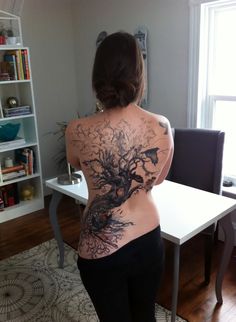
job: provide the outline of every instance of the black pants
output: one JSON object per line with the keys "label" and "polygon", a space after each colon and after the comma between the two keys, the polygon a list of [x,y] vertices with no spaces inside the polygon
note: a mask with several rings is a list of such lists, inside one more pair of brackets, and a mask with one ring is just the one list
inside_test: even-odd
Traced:
{"label": "black pants", "polygon": [[105,257],[97,259],[88,259],[78,258],[78,265],[83,283],[92,301],[100,321],[101,322],[155,322],[155,300],[162,273],[164,254],[162,241],[160,235],[160,227],[157,228],[146,234],[130,242],[122,247],[114,253]]}

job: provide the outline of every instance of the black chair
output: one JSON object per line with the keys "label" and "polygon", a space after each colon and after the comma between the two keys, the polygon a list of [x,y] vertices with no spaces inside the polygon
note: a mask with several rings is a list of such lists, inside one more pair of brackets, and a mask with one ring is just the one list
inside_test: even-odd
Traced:
{"label": "black chair", "polygon": [[[202,129],[173,129],[174,143],[175,147],[172,164],[167,179],[179,183],[217,194],[221,194],[222,178],[222,165],[224,141],[225,133],[221,131]],[[214,223],[202,232],[205,236],[205,283],[208,284],[210,280],[212,253],[214,242],[214,234],[216,226]]]}

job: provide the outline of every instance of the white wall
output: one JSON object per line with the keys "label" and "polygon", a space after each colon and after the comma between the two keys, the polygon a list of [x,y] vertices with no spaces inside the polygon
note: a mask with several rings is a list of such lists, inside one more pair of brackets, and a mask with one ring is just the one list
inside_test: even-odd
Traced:
{"label": "white wall", "polygon": [[53,159],[59,148],[56,136],[45,134],[57,129],[56,122],[69,120],[75,117],[78,110],[82,115],[89,113],[95,109],[95,101],[91,88],[91,74],[93,61],[96,48],[95,44],[97,36],[101,30],[105,30],[110,33],[120,30],[124,30],[132,33],[140,25],[145,25],[149,31],[148,39],[149,55],[149,100],[150,110],[167,116],[174,127],[185,127],[187,123],[187,93],[188,71],[188,0],[88,0],[25,0],[22,12],[22,24],[24,44],[30,47],[32,72],[38,123],[43,175],[44,179],[57,175],[59,172]]}
{"label": "white wall", "polygon": [[48,132],[57,130],[56,122],[63,121],[67,121],[75,117],[78,109],[78,102],[76,81],[75,58],[74,35],[74,30],[72,22],[71,0],[25,0],[21,17],[24,45],[30,47],[32,73],[38,124],[40,146],[41,154],[43,177],[48,178],[58,174],[58,169],[53,158],[58,151],[61,141],[57,141],[57,136],[47,134]]}
{"label": "white wall", "polygon": [[96,39],[99,32],[105,30],[110,33],[121,30],[133,33],[137,26],[144,25],[148,28],[149,66],[148,70],[149,78],[149,109],[154,112],[166,115],[169,119],[172,126],[179,127],[187,127],[187,93],[188,71],[188,25],[189,21],[188,0],[149,0],[145,1],[141,0],[101,0],[97,1],[93,0],[79,0],[74,3],[75,7],[73,11],[76,24],[76,36],[75,40],[76,46],[77,70],[78,78],[78,88],[80,108],[83,114],[89,113],[94,107],[95,98],[92,96],[91,85],[91,77],[92,65],[96,48],[95,45]]}

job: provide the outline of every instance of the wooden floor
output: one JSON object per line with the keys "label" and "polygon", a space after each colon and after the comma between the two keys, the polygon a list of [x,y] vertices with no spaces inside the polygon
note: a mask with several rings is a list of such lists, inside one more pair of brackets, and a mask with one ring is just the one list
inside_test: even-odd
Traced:
{"label": "wooden floor", "polygon": [[[182,246],[181,250],[180,273],[180,281],[178,307],[178,314],[190,322],[205,322],[209,321],[228,322],[236,322],[236,248],[234,250],[230,264],[224,279],[223,288],[223,298],[224,302],[222,306],[217,306],[214,288],[215,276],[222,250],[223,242],[217,242],[215,246],[211,281],[208,286],[203,286],[203,243],[202,236],[197,236]],[[0,259],[6,258],[37,245],[54,237],[53,236],[48,216],[48,210],[49,198],[45,199],[45,209],[2,224],[0,224]],[[73,247],[76,248],[79,234],[79,223],[78,206],[71,198],[64,196],[59,208],[59,220],[64,240]],[[173,247],[170,243],[165,243],[166,253],[166,258],[165,273],[160,291],[158,302],[165,307],[170,309],[171,301]]]}

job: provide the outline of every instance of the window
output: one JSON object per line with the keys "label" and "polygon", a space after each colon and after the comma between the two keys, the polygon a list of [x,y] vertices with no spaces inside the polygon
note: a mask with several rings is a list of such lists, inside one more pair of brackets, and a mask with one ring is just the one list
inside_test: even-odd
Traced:
{"label": "window", "polygon": [[213,1],[195,0],[191,0],[190,19],[190,46],[189,103],[188,126],[206,128],[219,129],[225,131],[225,142],[223,166],[224,175],[229,178],[236,184],[236,78],[236,44],[235,40],[236,24],[236,0]]}

